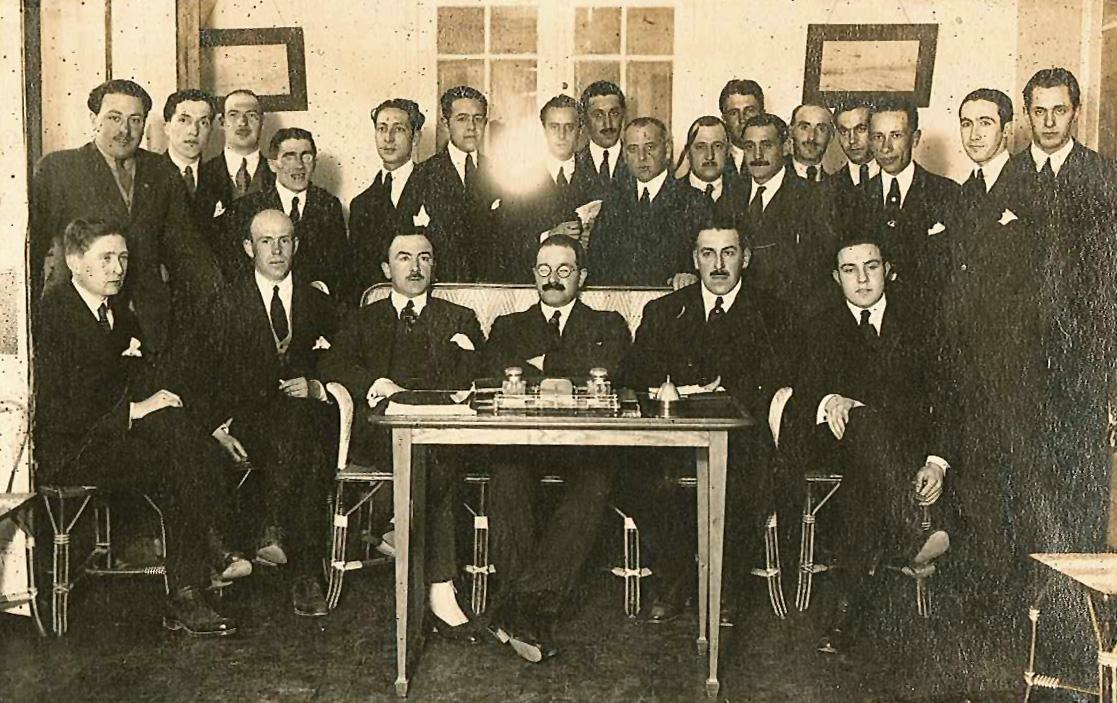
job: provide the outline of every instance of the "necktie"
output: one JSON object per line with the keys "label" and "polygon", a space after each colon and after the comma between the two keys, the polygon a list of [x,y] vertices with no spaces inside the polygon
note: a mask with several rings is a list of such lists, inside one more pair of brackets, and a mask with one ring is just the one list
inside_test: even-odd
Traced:
{"label": "necktie", "polygon": [[808,166],[806,170],[806,176],[808,181],[815,182],[818,176],[818,171],[817,167],[813,166]]}
{"label": "necktie", "polygon": [[102,330],[107,334],[111,332],[111,325],[108,316],[108,307],[106,302],[102,302],[97,311],[97,315],[98,323]]}
{"label": "necktie", "polygon": [[295,196],[292,200],[291,210],[290,211],[289,216],[293,224],[297,224],[301,220],[301,215],[299,209],[299,197]]}
{"label": "necktie", "polygon": [[713,323],[723,318],[726,312],[723,306],[724,301],[722,296],[717,296],[716,298],[714,307],[710,311],[708,317],[708,323]]}
{"label": "necktie", "polygon": [[749,205],[749,219],[754,226],[758,226],[762,218],[763,212],[763,194],[766,189],[766,186],[758,186],[756,192]]}
{"label": "necktie", "polygon": [[604,184],[609,182],[611,178],[609,163],[609,152],[604,150],[599,170],[599,177],[602,183]]}
{"label": "necktie", "polygon": [[289,334],[289,326],[285,307],[280,296],[279,285],[273,286],[273,294],[269,312],[274,335],[278,343],[286,340]]}
{"label": "necktie", "polygon": [[386,194],[388,200],[391,201],[392,191],[392,174],[390,171],[384,173],[383,184],[384,190]]}
{"label": "necktie", "polygon": [[193,171],[191,166],[187,166],[184,171],[183,175],[185,184],[189,194],[192,196],[196,193],[196,184]]}
{"label": "necktie", "polygon": [[564,167],[559,168],[556,180],[556,183],[560,188],[565,189],[569,184],[569,183],[565,174]]}
{"label": "necktie", "polygon": [[975,173],[975,179],[977,184],[976,188],[979,195],[983,195],[987,193],[987,187],[982,168],[979,167]]}
{"label": "necktie", "polygon": [[561,314],[561,310],[555,310],[548,322],[550,330],[551,344],[552,349],[557,344],[561,337],[561,330],[560,326]]}
{"label": "necktie", "polygon": [[868,164],[861,164],[859,168],[859,181],[858,185],[867,190],[870,178],[869,173],[869,168]]}
{"label": "necktie", "polygon": [[888,193],[886,198],[885,211],[890,226],[895,226],[894,222],[897,216],[901,206],[901,199],[898,179],[892,178]]}
{"label": "necktie", "polygon": [[1045,162],[1040,173],[1041,180],[1054,185],[1056,179],[1056,175],[1053,169],[1050,157],[1048,157]]}
{"label": "necktie", "polygon": [[642,190],[641,195],[639,200],[639,204],[642,210],[646,210],[650,209],[650,196],[648,188],[644,187]]}
{"label": "necktie", "polygon": [[714,186],[712,183],[708,183],[705,188],[705,195],[712,203],[714,200]]}
{"label": "necktie", "polygon": [[859,327],[862,334],[867,340],[875,340],[878,336],[877,331],[870,321],[871,312],[867,309],[862,309],[860,313],[860,320]]}
{"label": "necktie", "polygon": [[238,199],[246,194],[250,185],[250,179],[248,171],[247,162],[247,158],[242,158],[242,162],[237,172],[234,180],[235,188],[234,199]]}
{"label": "necktie", "polygon": [[472,154],[471,153],[466,156],[464,171],[464,184],[467,189],[469,189],[474,178],[474,174],[476,169]]}
{"label": "necktie", "polygon": [[413,300],[408,300],[407,302],[400,312],[399,320],[403,322],[406,332],[410,333],[418,319]]}
{"label": "necktie", "polygon": [[126,167],[123,160],[116,161],[115,174],[125,203],[130,211],[132,201],[132,195],[133,179],[132,175]]}

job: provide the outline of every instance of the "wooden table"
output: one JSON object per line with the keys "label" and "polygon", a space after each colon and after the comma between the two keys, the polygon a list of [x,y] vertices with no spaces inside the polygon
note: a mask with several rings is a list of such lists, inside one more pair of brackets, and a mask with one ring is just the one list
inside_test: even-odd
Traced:
{"label": "wooden table", "polygon": [[373,426],[391,428],[393,451],[397,650],[396,695],[407,696],[412,666],[423,642],[422,617],[427,606],[424,574],[425,530],[412,530],[412,522],[423,524],[426,472],[422,447],[429,445],[526,445],[692,447],[696,448],[699,579],[699,623],[697,642],[698,654],[708,654],[707,695],[716,696],[720,687],[717,677],[724,529],[728,432],[753,425],[754,421],[729,398],[717,403],[684,401],[675,403],[670,417],[517,416],[484,414],[452,417],[410,416],[373,416]]}

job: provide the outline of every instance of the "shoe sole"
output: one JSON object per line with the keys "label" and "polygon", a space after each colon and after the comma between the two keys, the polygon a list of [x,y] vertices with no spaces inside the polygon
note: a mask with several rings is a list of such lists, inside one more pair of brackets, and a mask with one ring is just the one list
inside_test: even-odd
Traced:
{"label": "shoe sole", "polygon": [[544,660],[542,649],[537,645],[525,642],[514,637],[509,640],[510,645],[517,655],[529,663],[539,663]]}
{"label": "shoe sole", "polygon": [[306,617],[324,617],[328,615],[328,610],[323,612],[317,611],[313,611],[301,610],[298,608],[294,608],[294,612],[297,616]]}
{"label": "shoe sole", "polygon": [[179,620],[168,617],[163,617],[163,627],[170,631],[183,631],[188,635],[194,637],[224,637],[236,634],[238,628],[232,627],[224,630],[208,631],[201,631],[193,630],[185,625]]}

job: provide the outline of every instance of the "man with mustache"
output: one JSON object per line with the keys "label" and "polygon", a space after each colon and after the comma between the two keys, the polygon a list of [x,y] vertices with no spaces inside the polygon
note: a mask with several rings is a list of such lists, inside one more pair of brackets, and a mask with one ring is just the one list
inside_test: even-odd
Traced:
{"label": "man with mustache", "polygon": [[421,205],[420,194],[415,175],[414,149],[418,145],[425,119],[416,102],[401,98],[394,98],[381,103],[371,111],[376,149],[380,162],[371,185],[351,201],[350,208],[349,231],[354,257],[355,292],[360,295],[367,286],[384,280],[378,264],[392,237],[404,228],[410,226]]}
{"label": "man with mustache", "polygon": [[188,194],[180,173],[166,158],[139,147],[152,102],[148,93],[135,82],[117,79],[100,84],[89,93],[87,104],[93,135],[92,141],[81,148],[50,153],[40,162],[32,182],[29,206],[30,269],[33,306],[45,288],[68,283],[61,238],[67,224],[77,218],[98,218],[121,223],[130,244],[131,270],[120,299],[130,301],[146,333],[151,361],[173,349],[179,334],[190,324],[190,318],[219,287],[221,278],[209,249],[194,223]]}
{"label": "man with mustache", "polygon": [[740,208],[743,202],[737,179],[724,175],[730,143],[726,126],[722,120],[712,115],[707,115],[699,118],[691,125],[684,154],[689,166],[689,172],[686,178],[687,184],[705,197],[707,204],[721,220],[735,221],[743,217],[744,213]]}
{"label": "man with mustache", "polygon": [[795,175],[810,182],[823,182],[827,177],[822,162],[834,133],[833,117],[829,109],[821,105],[806,103],[799,106],[793,111],[790,122],[792,153],[790,161]]}
{"label": "man with mustache", "polygon": [[752,256],[750,277],[757,286],[767,291],[792,308],[806,313],[818,307],[828,290],[827,263],[828,253],[833,247],[834,235],[827,213],[826,200],[822,190],[795,176],[793,170],[785,164],[789,130],[778,116],[765,113],[751,118],[745,123],[742,142],[745,154],[747,180],[742,179],[737,189],[738,211],[743,213],[748,227]]}
{"label": "man with mustache", "polygon": [[[387,430],[370,431],[368,415],[382,412],[389,398],[405,399],[408,391],[467,389],[479,375],[480,361],[477,354],[485,341],[474,311],[429,294],[435,268],[434,247],[422,228],[412,227],[393,237],[380,265],[392,288],[388,297],[353,311],[344,322],[319,367],[324,381],[341,381],[352,396],[356,413],[350,454],[354,461],[382,466],[391,466],[391,436]],[[453,579],[459,571],[456,553],[454,511],[459,505],[455,452],[428,452],[426,574],[430,585],[429,598],[435,628],[442,633],[457,639],[474,637],[467,617],[456,600]]]}
{"label": "man with mustache", "polygon": [[631,179],[623,155],[620,141],[626,118],[626,102],[624,94],[617,85],[609,81],[596,81],[585,88],[580,99],[581,113],[588,128],[589,143],[576,154],[576,167],[598,175],[596,186],[590,193],[592,199],[602,200],[614,188]]}
{"label": "man with mustache", "polygon": [[276,175],[276,183],[266,190],[248,195],[236,202],[226,218],[226,241],[231,244],[234,240],[241,242],[241,248],[234,259],[224,261],[229,277],[238,277],[247,269],[243,249],[243,241],[250,231],[250,222],[262,210],[277,209],[287,214],[295,226],[295,233],[300,243],[294,269],[306,281],[319,286],[330,295],[335,305],[355,303],[358,297],[352,275],[349,244],[341,204],[337,197],[310,181],[317,163],[317,148],[312,134],[303,128],[288,127],[279,130],[272,136],[270,144],[270,164]]}
{"label": "man with mustache", "polygon": [[764,95],[763,90],[756,81],[749,79],[731,79],[724,86],[719,96],[719,108],[723,120],[727,127],[730,140],[729,157],[725,165],[725,176],[730,177],[747,176],[743,146],[743,134],[745,125],[749,119],[765,112]]}
{"label": "man with mustache", "polygon": [[[512,649],[527,661],[536,662],[555,654],[551,633],[594,546],[603,519],[612,480],[613,463],[607,450],[584,447],[539,448],[515,447],[494,451],[490,488],[493,549],[497,589],[494,620],[511,638]],[[485,353],[485,372],[503,378],[506,368],[519,366],[529,383],[548,377],[569,377],[581,385],[596,366],[614,376],[631,341],[628,327],[619,313],[593,310],[577,299],[587,277],[584,253],[578,240],[556,233],[538,244],[533,274],[540,301],[526,310],[496,318]],[[551,518],[543,522],[536,509],[538,492],[551,489],[539,485],[541,476],[558,472],[566,481]]]}
{"label": "man with mustache", "polygon": [[635,178],[605,197],[589,246],[589,267],[596,285],[671,285],[677,274],[689,271],[689,250],[699,217],[708,209],[706,198],[694,189],[672,177],[668,172],[671,151],[669,133],[661,121],[650,116],[634,119],[625,129],[624,151],[626,164]]}
{"label": "man with mustache", "polygon": [[[711,392],[723,389],[755,418],[765,418],[774,390],[789,382],[785,363],[788,357],[788,308],[754,285],[744,275],[753,257],[749,243],[733,223],[709,219],[699,224],[700,230],[692,246],[692,264],[700,280],[648,304],[620,379],[625,386],[639,390],[659,387],[669,378],[677,387],[698,386]],[[679,532],[694,521],[688,516],[694,497],[679,493],[677,479],[693,468],[693,452],[658,451],[645,455],[649,464],[620,474],[623,486],[617,493],[623,509],[633,516],[647,540],[655,577],[646,618],[655,624],[677,617],[690,591],[694,550],[693,538]],[[753,605],[754,597],[763,593],[760,583],[747,584],[748,569],[764,562],[762,545],[763,525],[771,507],[768,467],[771,436],[759,427],[730,436],[726,515],[726,553],[735,556],[726,562],[726,605]],[[732,622],[734,607],[726,607],[723,621]]]}

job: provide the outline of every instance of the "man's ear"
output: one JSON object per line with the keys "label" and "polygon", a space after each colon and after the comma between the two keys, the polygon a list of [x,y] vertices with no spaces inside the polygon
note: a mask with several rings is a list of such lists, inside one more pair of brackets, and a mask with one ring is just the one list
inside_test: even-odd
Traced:
{"label": "man's ear", "polygon": [[884,265],[885,275],[885,279],[886,281],[890,280],[891,275],[892,271],[892,267],[891,263],[886,261]]}
{"label": "man's ear", "polygon": [[921,136],[921,130],[916,129],[913,133],[912,140],[912,149],[918,146]]}
{"label": "man's ear", "polygon": [[298,237],[296,236],[293,240],[293,244],[292,255],[293,255],[298,252],[296,251],[298,250],[300,241]]}
{"label": "man's ear", "polygon": [[385,278],[386,279],[391,280],[391,271],[388,262],[384,261],[385,262],[381,262],[381,270]]}
{"label": "man's ear", "polygon": [[742,248],[741,257],[741,268],[743,272],[748,266],[751,260],[751,249],[747,246]]}
{"label": "man's ear", "polygon": [[698,251],[694,250],[692,253],[692,259],[695,271],[698,271],[699,269]]}
{"label": "man's ear", "polygon": [[254,253],[251,239],[242,239],[242,245],[245,252],[250,259],[254,258]]}
{"label": "man's ear", "polygon": [[[832,271],[832,277],[835,282],[841,285],[840,276],[840,272],[836,269]],[[887,276],[887,264],[886,266],[886,278]]]}
{"label": "man's ear", "polygon": [[587,278],[588,274],[588,269],[584,268],[580,268],[578,278],[578,286],[579,290],[583,287]]}
{"label": "man's ear", "polygon": [[67,267],[72,274],[77,272],[80,267],[80,257],[73,254],[66,254],[64,258]]}

